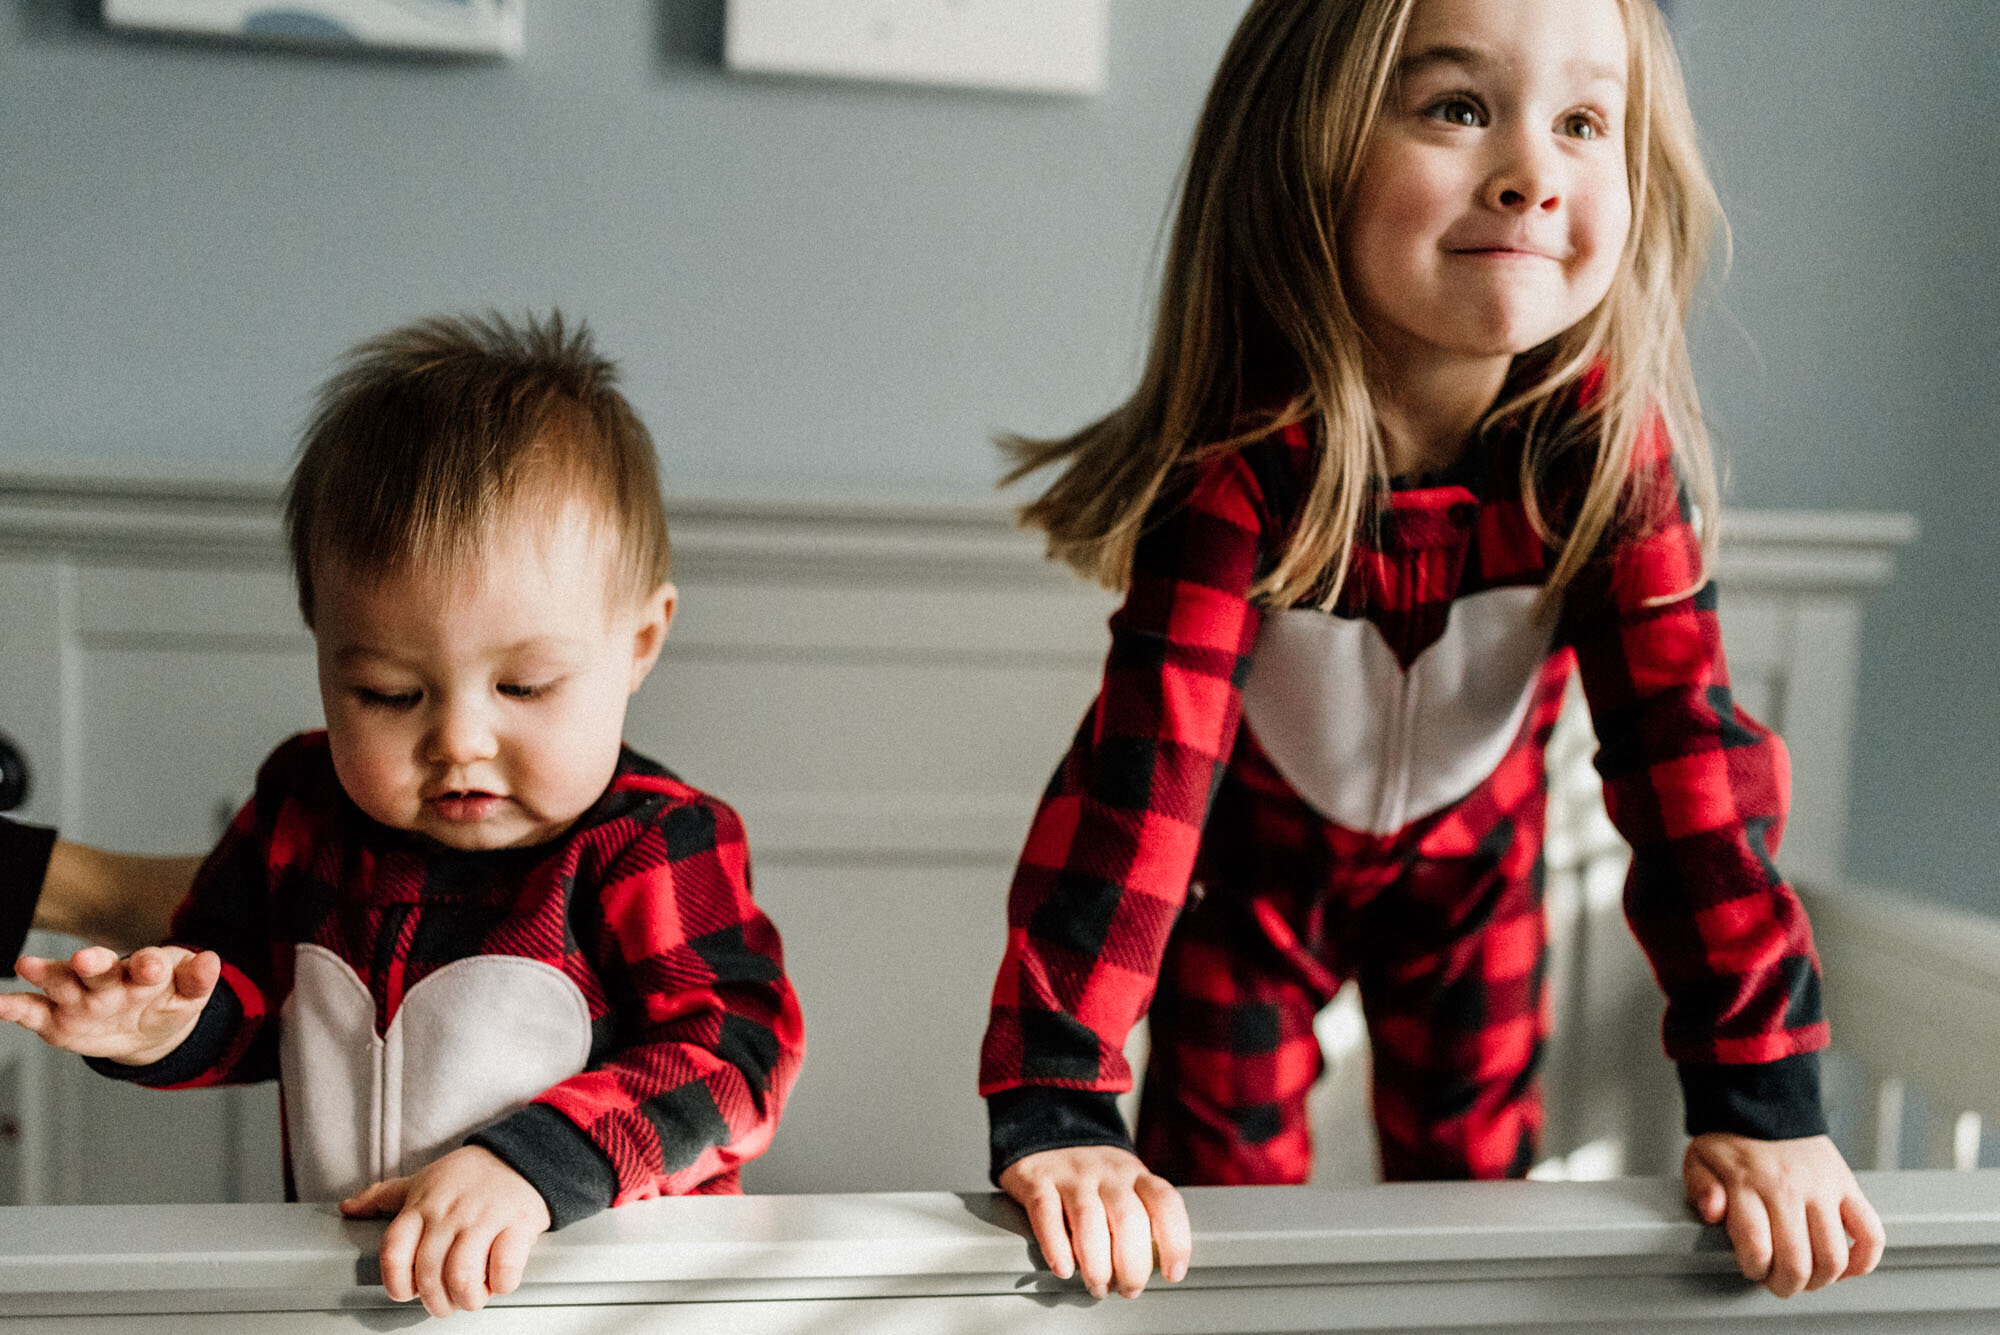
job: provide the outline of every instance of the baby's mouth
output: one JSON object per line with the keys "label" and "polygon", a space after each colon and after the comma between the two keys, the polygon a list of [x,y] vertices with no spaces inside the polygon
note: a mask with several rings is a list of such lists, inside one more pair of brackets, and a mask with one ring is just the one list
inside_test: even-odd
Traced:
{"label": "baby's mouth", "polygon": [[475,790],[452,790],[427,800],[427,804],[444,820],[455,823],[475,823],[486,819],[496,812],[505,801],[504,797],[493,793]]}

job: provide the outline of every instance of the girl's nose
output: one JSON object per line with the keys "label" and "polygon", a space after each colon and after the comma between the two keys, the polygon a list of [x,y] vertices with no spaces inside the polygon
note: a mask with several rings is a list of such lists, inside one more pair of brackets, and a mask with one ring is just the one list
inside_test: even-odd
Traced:
{"label": "girl's nose", "polygon": [[428,758],[437,763],[460,765],[491,759],[497,751],[497,740],[487,711],[467,703],[448,701],[439,709],[428,737]]}
{"label": "girl's nose", "polygon": [[1507,142],[1502,156],[1489,176],[1484,191],[1489,207],[1511,213],[1554,212],[1561,204],[1560,173],[1550,149],[1534,134],[1520,136]]}

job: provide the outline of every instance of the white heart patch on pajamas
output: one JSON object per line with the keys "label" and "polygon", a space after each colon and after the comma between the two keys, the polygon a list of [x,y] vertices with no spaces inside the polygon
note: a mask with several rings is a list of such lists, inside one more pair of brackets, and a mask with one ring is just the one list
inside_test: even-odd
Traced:
{"label": "white heart patch on pajamas", "polygon": [[307,942],[296,946],[295,981],[280,1014],[280,1065],[292,1166],[299,1200],[336,1201],[380,1179],[407,1174],[458,1145],[464,1138],[585,1068],[592,1043],[588,1004],[575,982],[546,962],[505,955],[475,955],[444,965],[410,987],[383,1035],[376,1032],[374,998],[353,969],[330,950]]}
{"label": "white heart patch on pajamas", "polygon": [[1312,608],[1270,614],[1261,627],[1243,697],[1244,718],[1274,766],[1303,799],[1329,821],[1352,830],[1387,835],[1468,795],[1506,756],[1526,714],[1552,643],[1551,622],[1534,614],[1538,587],[1505,587],[1464,595],[1451,604],[1442,632],[1404,667],[1372,621],[1339,617]]}

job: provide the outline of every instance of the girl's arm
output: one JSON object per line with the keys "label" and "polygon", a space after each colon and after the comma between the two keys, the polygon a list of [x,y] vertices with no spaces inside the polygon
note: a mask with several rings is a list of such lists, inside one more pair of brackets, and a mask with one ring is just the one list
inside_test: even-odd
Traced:
{"label": "girl's arm", "polygon": [[1190,488],[1155,509],[1137,546],[1127,595],[1110,622],[1111,644],[1099,692],[1041,801],[1014,876],[1008,902],[1008,934],[982,1050],[979,1090],[988,1100],[993,1179],[1029,1153],[1090,1145],[1131,1146],[1114,1097],[1132,1086],[1123,1043],[1148,1004],[1171,927],[1182,907],[1216,781],[1232,750],[1241,717],[1241,689],[1262,616],[1247,596],[1260,573],[1269,519],[1266,482],[1277,486],[1287,444],[1277,438],[1212,463]]}
{"label": "girl's arm", "polygon": [[714,1190],[768,1146],[804,1053],[803,1023],[774,926],[751,899],[748,854],[740,821],[728,806],[706,797],[670,805],[612,865],[597,896],[603,920],[596,943],[583,942],[612,997],[618,1045],[586,1070],[550,1088],[526,1107],[469,1137],[467,1143],[492,1152],[541,1192],[554,1228],[623,1201]]}

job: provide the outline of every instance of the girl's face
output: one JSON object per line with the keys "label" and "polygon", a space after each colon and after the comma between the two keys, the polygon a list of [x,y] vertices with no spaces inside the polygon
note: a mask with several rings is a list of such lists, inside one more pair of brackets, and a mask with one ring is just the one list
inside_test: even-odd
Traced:
{"label": "girl's face", "polygon": [[1631,223],[1624,128],[1629,60],[1627,35],[1617,0],[1416,0],[1388,99],[1366,151],[1341,236],[1345,276],[1363,326],[1391,370],[1439,370],[1459,362],[1505,362],[1574,325],[1604,299],[1616,272]]}

